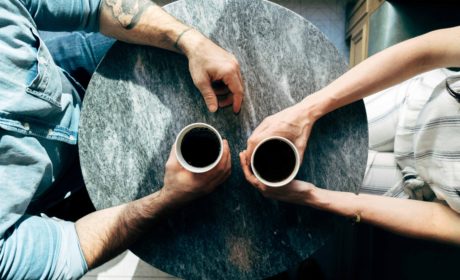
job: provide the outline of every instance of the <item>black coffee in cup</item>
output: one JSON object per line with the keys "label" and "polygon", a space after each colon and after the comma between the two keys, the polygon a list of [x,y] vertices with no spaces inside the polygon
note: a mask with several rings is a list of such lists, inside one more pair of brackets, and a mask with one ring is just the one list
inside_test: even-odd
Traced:
{"label": "black coffee in cup", "polygon": [[196,127],[187,132],[184,136],[180,147],[182,156],[186,162],[192,166],[201,168],[208,166],[212,164],[218,159],[220,152],[221,148],[219,138],[217,134],[213,131],[205,127]]}
{"label": "black coffee in cup", "polygon": [[280,182],[288,178],[293,173],[296,166],[296,155],[292,147],[287,143],[279,139],[270,139],[260,145],[254,153],[253,162],[253,166],[255,170],[261,178],[269,182],[274,182],[272,183]]}

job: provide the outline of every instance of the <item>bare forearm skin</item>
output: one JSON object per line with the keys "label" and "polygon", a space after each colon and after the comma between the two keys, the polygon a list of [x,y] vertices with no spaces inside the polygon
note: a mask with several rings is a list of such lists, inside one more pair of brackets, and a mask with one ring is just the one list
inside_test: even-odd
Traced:
{"label": "bare forearm skin", "polygon": [[[78,220],[76,226],[81,248],[89,268],[93,268],[115,256],[125,250],[144,232],[150,228],[155,221],[180,202],[173,202],[162,190],[132,202],[118,206],[94,212]],[[192,38],[187,44],[179,44],[179,49],[174,48],[174,44],[181,32],[189,28],[171,16],[150,0],[102,0],[100,15],[100,29],[101,33],[119,40],[132,43],[152,46],[185,53],[193,43],[198,44],[199,39]],[[195,31],[195,37],[200,38],[200,33]]]}
{"label": "bare forearm skin", "polygon": [[104,34],[122,41],[136,44],[152,46],[186,54],[199,45],[202,41],[206,39],[202,34],[195,30],[187,31],[181,38],[179,43],[176,47],[175,44],[182,33],[190,27],[182,23],[166,12],[152,1],[148,0],[103,0],[100,13],[100,31]]}
{"label": "bare forearm skin", "polygon": [[127,249],[139,236],[151,227],[153,223],[166,213],[172,209],[173,203],[160,191],[159,191],[141,199],[122,205],[94,212],[80,219],[76,223],[76,227],[80,242],[81,248],[89,268],[93,268],[99,265]]}
{"label": "bare forearm skin", "polygon": [[334,110],[399,83],[424,72],[438,68],[460,66],[460,50],[457,46],[460,44],[460,27],[444,29],[431,32],[426,34],[403,42],[382,51],[367,59],[347,72],[329,85],[321,90],[305,98],[299,105],[303,107],[304,116],[315,120],[324,115]]}
{"label": "bare forearm skin", "polygon": [[[387,49],[367,59],[346,73],[323,89],[309,96],[298,104],[300,117],[306,121],[315,121],[322,116],[334,110],[413,77],[424,72],[438,68],[460,66],[460,27],[434,31],[401,43]],[[305,204],[324,210],[348,217],[359,215],[362,221],[378,226],[399,234],[419,238],[436,240],[460,245],[460,215],[447,206],[439,203],[408,200],[363,194],[357,195],[350,193],[330,191],[322,189],[315,189],[306,197]]]}
{"label": "bare forearm skin", "polygon": [[317,188],[311,191],[310,195],[306,197],[305,204],[323,210],[347,217],[354,218],[359,215],[361,221],[381,227],[385,229],[401,235],[418,238],[435,240],[453,244],[460,245],[460,215],[447,206],[440,203],[411,200],[380,196],[361,194],[357,195],[352,193],[332,191]]}

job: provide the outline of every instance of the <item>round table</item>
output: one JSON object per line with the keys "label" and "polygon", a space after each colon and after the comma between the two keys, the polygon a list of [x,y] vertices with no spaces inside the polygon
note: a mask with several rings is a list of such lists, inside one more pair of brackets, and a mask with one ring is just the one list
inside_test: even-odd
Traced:
{"label": "round table", "polygon": [[[91,79],[84,101],[79,133],[79,151],[84,179],[91,198],[97,210],[131,201],[161,189],[164,172],[164,166],[177,133],[186,125],[195,122],[206,122],[216,127],[229,142],[232,153],[232,176],[214,192],[189,204],[160,221],[134,245],[130,249],[142,259],[155,267],[173,275],[187,279],[258,279],[276,274],[294,265],[309,256],[322,246],[333,230],[335,219],[332,215],[306,207],[287,204],[265,198],[244,180],[237,154],[245,148],[247,139],[264,118],[289,106],[323,87],[346,71],[347,67],[336,49],[317,28],[295,13],[271,2],[260,0],[182,0],[166,6],[165,10],[189,25],[193,26],[236,56],[240,63],[246,89],[244,103],[240,114],[235,115],[230,108],[221,109],[216,113],[209,113],[190,76],[186,56],[159,49],[117,42],[110,50]],[[366,117],[363,102],[359,101],[326,115],[316,123],[311,135],[298,178],[328,189],[358,192],[365,170],[368,142]]]}

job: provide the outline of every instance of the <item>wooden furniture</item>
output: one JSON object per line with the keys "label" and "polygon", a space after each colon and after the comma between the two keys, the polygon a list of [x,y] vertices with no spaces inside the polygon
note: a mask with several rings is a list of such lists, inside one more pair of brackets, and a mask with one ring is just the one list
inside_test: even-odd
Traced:
{"label": "wooden furniture", "polygon": [[386,2],[383,0],[358,0],[351,10],[346,31],[346,37],[350,42],[350,60],[349,64],[351,68],[356,65],[362,61],[366,58],[368,54],[369,22],[370,15],[383,3]]}

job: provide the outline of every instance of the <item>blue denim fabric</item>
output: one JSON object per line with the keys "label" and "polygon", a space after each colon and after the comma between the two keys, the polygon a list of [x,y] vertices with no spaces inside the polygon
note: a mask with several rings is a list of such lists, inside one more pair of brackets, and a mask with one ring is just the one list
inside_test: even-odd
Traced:
{"label": "blue denim fabric", "polygon": [[[26,212],[30,203],[39,200],[42,194],[49,191],[56,179],[64,173],[76,155],[77,130],[80,116],[81,98],[85,90],[64,70],[58,66],[53,58],[52,53],[59,54],[63,50],[62,46],[50,51],[37,30],[82,30],[90,32],[97,31],[99,23],[99,10],[100,0],[82,0],[78,1],[58,0],[9,0],[0,2],[0,279],[76,279],[88,270],[80,248],[74,224],[45,217],[30,216]],[[68,44],[80,44],[82,39],[67,42],[67,49],[74,51],[73,57],[86,48]],[[96,60],[90,57],[83,67],[92,72],[96,64]],[[72,72],[72,64],[66,64],[64,55],[58,60],[62,66],[69,65],[68,70]]]}
{"label": "blue denim fabric", "polygon": [[66,71],[82,85],[86,87],[92,74],[95,70],[98,64],[111,46],[116,41],[99,33],[71,32],[39,32],[49,50],[56,64]]}
{"label": "blue denim fabric", "polygon": [[82,29],[86,31],[98,31],[98,22],[100,0],[67,1],[63,0],[47,0],[25,1],[15,0],[11,1],[1,1],[0,6],[1,23],[0,46],[2,53],[0,57],[0,93],[0,127],[7,130],[29,135],[62,141],[75,145],[77,141],[77,132],[81,101],[79,95],[83,94],[83,89],[72,80],[68,74],[56,65],[47,47],[39,35],[37,29],[52,30],[59,27],[63,30]]}
{"label": "blue denim fabric", "polygon": [[0,279],[74,279],[78,279],[87,271],[87,267],[82,257],[82,253],[78,241],[78,237],[73,223],[67,222],[61,220],[24,215],[12,228],[5,233],[5,237],[0,240]]}

